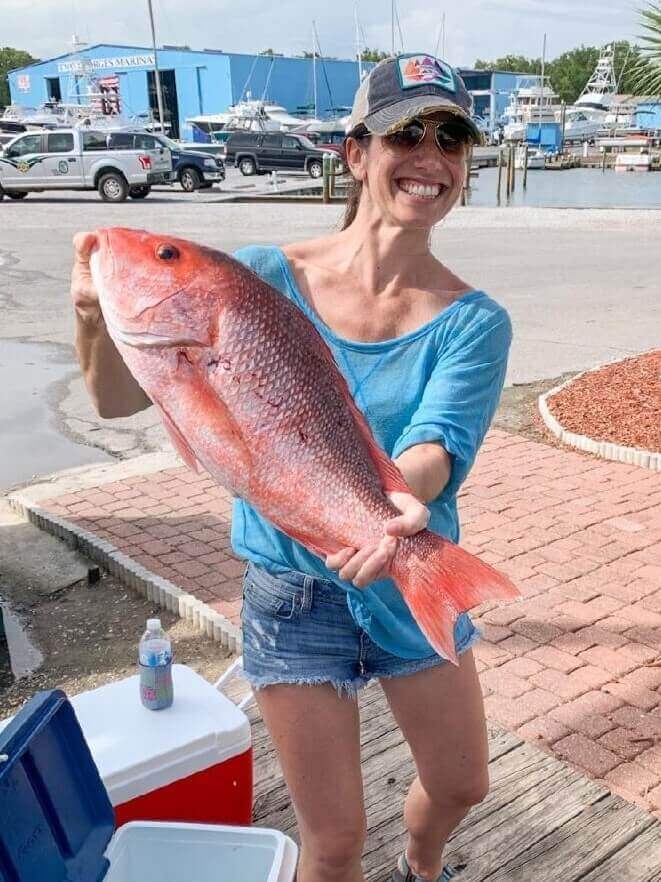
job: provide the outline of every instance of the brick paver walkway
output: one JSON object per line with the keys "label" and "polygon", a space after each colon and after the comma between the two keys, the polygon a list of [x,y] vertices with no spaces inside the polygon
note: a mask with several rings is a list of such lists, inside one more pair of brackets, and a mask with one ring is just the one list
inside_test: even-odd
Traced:
{"label": "brick paver walkway", "polygon": [[[460,498],[465,546],[510,574],[522,588],[524,600],[507,606],[484,606],[476,618],[486,638],[475,647],[489,718],[544,748],[661,818],[661,474],[561,450],[496,430],[490,433]],[[42,502],[40,506],[101,537],[157,575],[165,577],[236,623],[240,612],[242,563],[233,558],[228,545],[230,501],[224,489],[182,467],[134,478]]]}

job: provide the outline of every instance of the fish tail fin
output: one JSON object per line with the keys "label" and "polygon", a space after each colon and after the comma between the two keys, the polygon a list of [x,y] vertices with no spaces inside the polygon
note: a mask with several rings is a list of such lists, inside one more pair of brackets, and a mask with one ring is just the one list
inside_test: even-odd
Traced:
{"label": "fish tail fin", "polygon": [[455,622],[460,614],[486,601],[514,599],[521,593],[508,578],[457,545],[426,529],[407,540],[400,540],[400,546],[393,562],[392,575],[412,614],[430,644],[438,654],[458,665],[454,636]]}

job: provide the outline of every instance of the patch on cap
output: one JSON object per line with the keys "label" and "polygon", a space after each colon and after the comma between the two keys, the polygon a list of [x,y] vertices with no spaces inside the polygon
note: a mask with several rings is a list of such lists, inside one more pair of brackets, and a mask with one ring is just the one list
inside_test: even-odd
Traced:
{"label": "patch on cap", "polygon": [[453,72],[451,68],[433,56],[423,54],[419,55],[404,56],[397,58],[401,89],[413,88],[421,85],[434,84],[453,94],[457,89]]}

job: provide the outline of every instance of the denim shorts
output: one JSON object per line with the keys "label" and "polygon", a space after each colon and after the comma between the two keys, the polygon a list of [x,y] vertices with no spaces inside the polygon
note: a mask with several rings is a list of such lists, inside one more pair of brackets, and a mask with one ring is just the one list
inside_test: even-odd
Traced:
{"label": "denim shorts", "polygon": [[[348,608],[345,591],[334,583],[293,571],[277,576],[250,562],[244,576],[242,617],[243,633],[243,667],[246,678],[254,689],[284,683],[305,685],[331,683],[340,694],[354,695],[373,678],[387,678],[408,675],[447,662],[436,653],[424,659],[410,660],[396,656],[379,647],[355,621]],[[481,635],[465,616],[456,633],[457,653],[465,652]]]}

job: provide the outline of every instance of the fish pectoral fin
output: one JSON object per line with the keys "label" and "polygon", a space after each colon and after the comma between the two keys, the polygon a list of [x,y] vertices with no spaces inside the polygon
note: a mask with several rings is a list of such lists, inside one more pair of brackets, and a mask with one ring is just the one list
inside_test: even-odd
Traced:
{"label": "fish pectoral fin", "polygon": [[[165,426],[177,450],[188,465],[198,472],[200,465],[235,495],[243,496],[247,493],[253,467],[252,456],[241,431],[232,414],[220,395],[209,384],[205,377],[183,359],[179,365],[177,375],[176,406],[177,414],[176,418],[168,406],[159,400],[154,400],[162,414]],[[185,415],[186,434],[179,428],[184,422]]]}
{"label": "fish pectoral fin", "polygon": [[195,455],[192,449],[162,405],[157,403],[160,410],[165,428],[176,450],[184,462],[196,473],[200,473],[200,464]]}

